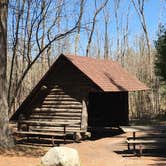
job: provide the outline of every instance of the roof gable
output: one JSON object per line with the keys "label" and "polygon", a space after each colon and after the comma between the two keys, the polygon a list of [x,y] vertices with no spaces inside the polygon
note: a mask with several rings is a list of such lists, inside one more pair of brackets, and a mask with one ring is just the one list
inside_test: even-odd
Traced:
{"label": "roof gable", "polygon": [[104,91],[114,91],[112,92],[121,91],[131,91],[144,90],[149,89],[135,77],[130,74],[123,68],[118,63],[111,60],[104,60],[78,56],[64,55],[69,61],[70,61],[80,70],[88,77],[97,85]]}

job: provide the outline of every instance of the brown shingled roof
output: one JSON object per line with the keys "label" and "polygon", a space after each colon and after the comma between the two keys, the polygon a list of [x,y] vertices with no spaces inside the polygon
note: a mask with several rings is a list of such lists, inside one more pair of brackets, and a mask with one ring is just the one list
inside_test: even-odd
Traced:
{"label": "brown shingled roof", "polygon": [[135,77],[130,74],[123,68],[118,63],[111,60],[106,60],[96,59],[88,57],[79,56],[67,55],[63,55],[71,62],[80,70],[87,76],[97,85],[104,91],[131,91],[144,90],[149,89]]}
{"label": "brown shingled roof", "polygon": [[63,57],[70,61],[75,67],[87,76],[90,80],[104,91],[114,92],[123,91],[131,91],[144,90],[148,89],[144,84],[139,81],[136,77],[132,76],[116,62],[109,60],[101,60],[87,57],[66,55],[61,54],[55,62],[50,68],[39,82],[32,90],[30,93],[10,119],[11,120],[17,120],[19,114],[22,110],[22,113],[26,113],[27,109],[25,109],[28,105],[29,104],[34,100],[35,96],[43,84],[44,84],[47,79],[49,75],[53,74],[53,72],[56,72],[55,66],[59,64],[57,62],[62,60],[64,58]]}

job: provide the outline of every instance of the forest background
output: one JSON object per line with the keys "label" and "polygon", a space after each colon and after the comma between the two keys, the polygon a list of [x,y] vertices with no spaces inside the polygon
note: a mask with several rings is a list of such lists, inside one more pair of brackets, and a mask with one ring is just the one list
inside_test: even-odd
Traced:
{"label": "forest background", "polygon": [[52,64],[60,53],[76,55],[81,55],[103,59],[111,59],[117,61],[132,74],[136,76],[141,81],[145,83],[150,89],[146,91],[131,92],[129,96],[130,119],[152,119],[157,117],[161,118],[166,116],[166,87],[165,83],[159,80],[155,73],[154,65],[156,52],[154,42],[157,38],[157,34],[159,34],[162,27],[166,22],[166,0],[76,0],[9,0],[8,5],[8,41],[7,68],[7,101],[9,113],[9,117],[13,114],[22,102]]}

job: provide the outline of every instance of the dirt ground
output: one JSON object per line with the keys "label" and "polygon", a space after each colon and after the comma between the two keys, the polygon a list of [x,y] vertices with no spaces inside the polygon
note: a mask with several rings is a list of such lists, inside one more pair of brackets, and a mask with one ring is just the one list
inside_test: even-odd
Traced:
{"label": "dirt ground", "polygon": [[[151,154],[145,153],[143,156],[139,157],[134,156],[132,153],[126,153],[127,147],[125,143],[124,143],[126,136],[126,134],[121,134],[121,135],[110,137],[100,138],[100,139],[84,141],[80,143],[70,143],[72,144],[60,145],[74,148],[78,150],[80,157],[82,166],[147,166],[166,166],[166,147],[165,150],[158,153],[149,153]],[[40,159],[46,152],[50,147],[46,147],[27,145],[17,145],[15,148],[6,150],[0,149],[0,166],[36,166],[40,164]]]}

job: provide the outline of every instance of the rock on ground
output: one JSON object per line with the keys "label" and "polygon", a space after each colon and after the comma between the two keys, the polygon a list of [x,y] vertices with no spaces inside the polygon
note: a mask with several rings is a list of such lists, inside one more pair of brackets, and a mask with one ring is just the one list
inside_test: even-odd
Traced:
{"label": "rock on ground", "polygon": [[64,147],[55,147],[51,148],[42,158],[41,161],[42,165],[47,166],[80,166],[80,161],[79,156],[77,150],[73,149],[74,148]]}

